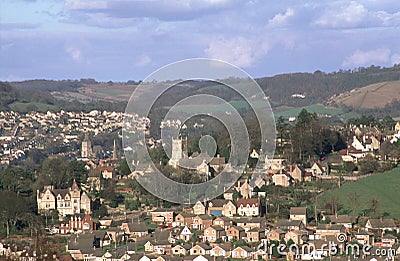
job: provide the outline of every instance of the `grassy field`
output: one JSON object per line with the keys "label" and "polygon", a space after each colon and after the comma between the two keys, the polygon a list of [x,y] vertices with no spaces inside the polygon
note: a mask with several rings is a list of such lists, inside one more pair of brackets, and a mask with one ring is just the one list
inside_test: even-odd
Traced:
{"label": "grassy field", "polygon": [[298,116],[298,115],[302,109],[306,109],[308,112],[322,114],[335,115],[339,115],[343,113],[343,111],[339,108],[330,108],[326,107],[321,104],[315,104],[307,106],[296,108],[292,108],[285,110],[275,112],[275,117],[277,117],[277,118],[281,116],[285,117]]}
{"label": "grassy field", "polygon": [[318,200],[321,204],[333,196],[337,197],[343,209],[349,211],[351,210],[351,203],[349,199],[349,193],[356,192],[359,196],[357,211],[360,214],[363,210],[367,209],[371,200],[376,198],[378,201],[378,211],[382,214],[386,212],[390,214],[391,217],[400,219],[400,167],[382,174],[378,174],[355,182],[345,184],[339,189],[327,192],[321,196]]}
{"label": "grassy field", "polygon": [[41,112],[54,111],[60,109],[56,106],[42,103],[34,102],[28,102],[30,103],[24,102],[15,102],[11,104],[10,103],[10,108],[13,110],[21,112],[37,111]]}
{"label": "grassy field", "polygon": [[343,93],[334,99],[337,104],[343,103],[348,106],[360,109],[364,109],[381,108],[388,104],[392,101],[396,99],[400,99],[400,91],[399,93],[400,85],[400,81],[394,81],[390,82],[385,82],[369,85],[361,88],[355,89],[349,92]]}

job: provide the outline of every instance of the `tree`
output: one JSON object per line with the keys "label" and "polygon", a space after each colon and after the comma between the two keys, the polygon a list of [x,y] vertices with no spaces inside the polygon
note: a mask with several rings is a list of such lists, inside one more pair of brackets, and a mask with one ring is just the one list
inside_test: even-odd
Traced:
{"label": "tree", "polygon": [[383,128],[385,131],[389,131],[393,130],[394,127],[396,123],[395,122],[392,117],[391,117],[388,115],[386,116],[382,119],[381,124]]}
{"label": "tree", "polygon": [[356,215],[356,210],[359,205],[359,200],[360,196],[355,192],[351,192],[349,196],[349,203],[351,207],[352,213],[352,214],[353,219]]}
{"label": "tree", "polygon": [[26,200],[22,197],[17,195],[15,192],[9,191],[0,191],[0,221],[6,229],[6,233],[8,238],[10,236],[12,227],[17,228],[17,223],[21,227],[32,225],[36,225],[41,222],[38,222],[35,215],[31,210],[30,206]]}
{"label": "tree", "polygon": [[127,159],[123,159],[123,161],[122,159],[116,169],[119,174],[123,176],[129,175],[131,172],[131,171],[126,160]]}
{"label": "tree", "polygon": [[366,174],[375,172],[379,168],[379,164],[377,160],[372,156],[369,155],[359,162],[360,169],[360,173],[362,174]]}
{"label": "tree", "polygon": [[379,201],[375,198],[374,198],[370,200],[369,205],[369,206],[368,210],[372,217],[375,218],[378,216]]}
{"label": "tree", "polygon": [[18,194],[31,195],[32,191],[31,187],[33,182],[33,177],[32,173],[24,169],[20,168],[14,168],[8,167],[10,168],[6,168],[0,176],[0,186],[3,190],[7,190],[12,191]]}

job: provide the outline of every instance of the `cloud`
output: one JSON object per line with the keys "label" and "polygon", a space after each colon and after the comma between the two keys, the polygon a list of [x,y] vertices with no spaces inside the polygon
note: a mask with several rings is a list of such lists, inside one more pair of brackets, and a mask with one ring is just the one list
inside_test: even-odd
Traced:
{"label": "cloud", "polygon": [[278,13],[280,14],[276,14],[271,20],[270,18],[268,25],[273,26],[282,26],[286,24],[289,18],[290,19],[295,13],[294,9],[290,8],[288,8],[284,14]]}
{"label": "cloud", "polygon": [[66,51],[69,55],[72,60],[79,62],[82,60],[82,56],[81,52],[78,48],[72,47],[68,47],[66,50]]}
{"label": "cloud", "polygon": [[400,64],[400,54],[398,53],[394,54],[391,56],[391,61],[392,65],[396,64]]}
{"label": "cloud", "polygon": [[152,60],[151,59],[150,57],[146,55],[142,55],[139,59],[135,64],[137,67],[144,67],[150,64]]}
{"label": "cloud", "polygon": [[36,29],[40,27],[40,24],[36,23],[0,23],[0,29],[5,30],[11,30],[28,29]]}
{"label": "cloud", "polygon": [[362,4],[352,1],[347,5],[341,6],[338,8],[332,8],[332,6],[320,17],[313,23],[316,25],[322,27],[330,27],[334,28],[347,27],[354,27],[360,25],[361,23],[367,15],[368,11]]}
{"label": "cloud", "polygon": [[212,40],[209,45],[204,51],[207,56],[214,59],[217,59],[228,62],[240,67],[249,67],[251,66],[260,59],[267,54],[270,48],[269,42],[265,39],[248,39],[243,37],[227,38],[220,37]]}
{"label": "cloud", "polygon": [[360,2],[352,1],[350,3],[344,2],[334,2],[327,7],[319,17],[311,23],[314,25],[325,28],[356,28],[379,27],[392,27],[400,25],[400,12],[391,13],[383,10],[370,10]]}
{"label": "cloud", "polygon": [[138,17],[145,18],[153,18],[161,20],[172,21],[188,20],[226,10],[235,7],[235,4],[241,4],[243,1],[235,0],[97,0],[93,1],[87,0],[66,0],[65,7],[71,11],[71,15],[86,13],[101,12],[113,18],[133,18]]}
{"label": "cloud", "polygon": [[83,0],[66,0],[65,3],[65,8],[71,10],[80,10],[101,9],[105,9],[107,6],[107,1],[103,0],[99,1]]}
{"label": "cloud", "polygon": [[353,67],[366,66],[374,64],[386,64],[390,61],[391,57],[390,56],[391,52],[389,49],[385,48],[380,48],[378,49],[366,51],[356,50],[351,56],[347,57],[343,63],[342,62],[342,66],[347,67]]}

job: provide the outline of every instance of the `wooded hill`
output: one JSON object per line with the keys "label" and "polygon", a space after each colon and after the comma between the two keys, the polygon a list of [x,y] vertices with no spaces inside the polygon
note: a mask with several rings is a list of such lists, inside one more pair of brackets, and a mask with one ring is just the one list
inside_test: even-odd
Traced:
{"label": "wooded hill", "polygon": [[[395,112],[399,105],[398,100],[392,99],[385,104],[381,104],[380,109],[362,108],[355,106],[348,102],[342,105],[339,99],[336,103],[331,98],[358,88],[369,85],[400,80],[400,64],[387,68],[373,66],[351,70],[326,73],[319,71],[312,73],[293,73],[255,79],[270,98],[271,106],[275,108],[284,107],[301,107],[313,104],[328,104],[336,106],[354,107],[358,112],[379,113],[386,113]],[[130,93],[138,82],[130,81],[123,83],[118,83],[118,87],[127,86],[126,90],[116,87],[115,83],[111,82],[101,84],[92,79],[83,79],[79,80],[65,80],[61,81],[45,80],[33,80],[8,83],[16,88],[1,99],[0,105],[10,104],[10,99],[16,101],[22,99],[26,102],[37,102],[40,95],[40,103],[51,104],[59,108],[67,108],[87,110],[93,109],[95,104],[116,110],[124,110],[125,104],[120,100],[115,104],[110,102],[104,103],[98,101],[102,96],[94,96],[97,88],[108,95],[108,101],[112,101],[113,96],[124,97],[130,97],[123,92]],[[192,81],[166,92],[159,103],[163,107],[173,104],[181,95],[188,96],[201,93],[216,95],[228,101],[239,100],[238,95],[223,86],[210,82],[196,82]],[[83,95],[93,102],[89,104],[69,102],[74,105],[67,105],[65,101],[52,97],[53,92],[64,93],[75,93]],[[101,106],[96,109],[106,109]],[[15,93],[20,94],[15,97]]]}

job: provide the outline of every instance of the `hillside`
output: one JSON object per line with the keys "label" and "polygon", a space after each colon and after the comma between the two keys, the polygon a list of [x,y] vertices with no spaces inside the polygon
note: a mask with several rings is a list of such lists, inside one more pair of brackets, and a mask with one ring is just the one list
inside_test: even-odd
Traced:
{"label": "hillside", "polygon": [[[282,114],[291,115],[296,109],[313,105],[323,106],[329,111],[333,111],[333,115],[342,114],[337,112],[344,109],[347,115],[352,109],[358,114],[375,114],[384,115],[389,114],[394,117],[399,116],[399,104],[388,104],[400,95],[396,91],[397,85],[393,85],[389,82],[400,82],[400,66],[395,66],[388,68],[383,68],[375,66],[371,66],[367,68],[360,68],[353,70],[326,73],[319,71],[312,73],[292,73],[260,78],[256,80],[269,98],[272,108]],[[39,93],[47,100],[52,100],[51,102],[42,102],[43,99],[33,101],[53,105],[62,108],[71,107],[64,103],[58,105],[59,101],[67,102],[78,101],[83,104],[96,103],[103,101],[112,102],[120,107],[112,109],[123,110],[132,92],[139,82],[132,81],[124,82],[98,82],[93,79],[82,79],[78,80],[64,80],[60,81],[48,80],[33,80],[8,83],[21,93]],[[163,94],[159,105],[163,107],[173,104],[172,102],[191,95],[203,93],[218,96],[230,102],[240,100],[240,96],[228,88],[211,82],[196,82],[192,81]],[[367,88],[368,95],[359,94],[353,98],[349,98],[358,93],[354,89],[361,89],[373,85]],[[340,97],[344,101],[331,99],[332,97]],[[26,103],[31,102],[31,98],[26,96]],[[340,108],[341,104],[346,105],[347,108]],[[348,115],[340,116],[340,118],[348,118]],[[57,102],[51,99],[56,97]],[[291,112],[284,113],[285,109]],[[72,106],[76,108],[85,106]],[[17,107],[29,107],[27,105]],[[379,110],[374,108],[381,106]],[[334,105],[339,108],[332,108]]]}
{"label": "hillside", "polygon": [[352,90],[333,97],[330,100],[331,103],[339,104],[343,104],[347,106],[352,107],[356,109],[366,109],[383,108],[387,105],[396,100],[400,100],[400,81],[393,81],[389,82],[383,82],[366,86],[361,88],[357,88]]}
{"label": "hillside", "polygon": [[376,199],[378,202],[378,210],[380,214],[388,213],[392,217],[400,219],[400,211],[398,199],[400,198],[400,168],[398,168],[390,171],[365,178],[355,182],[345,184],[339,189],[327,192],[318,199],[320,205],[327,201],[332,197],[336,197],[339,201],[339,203],[342,208],[341,212],[350,212],[353,204],[350,199],[350,193],[356,192],[358,196],[358,202],[356,202],[357,207],[356,210],[357,214],[361,215],[369,206],[372,199]]}

